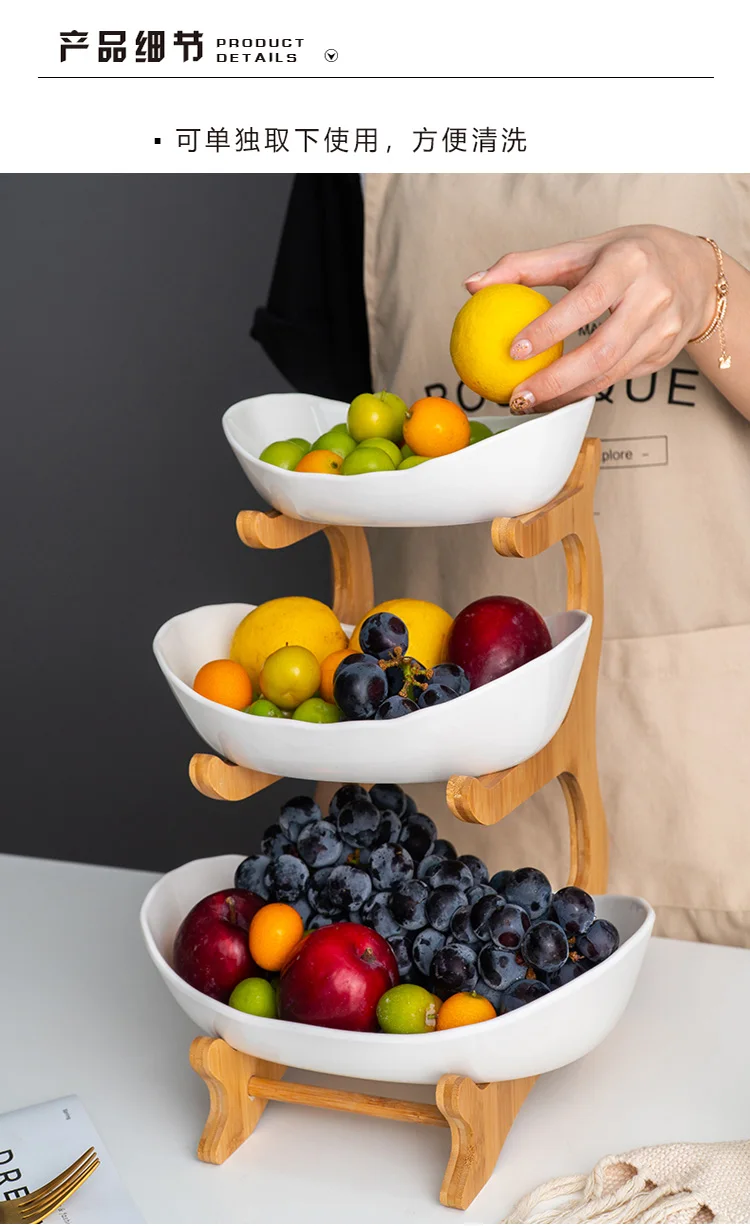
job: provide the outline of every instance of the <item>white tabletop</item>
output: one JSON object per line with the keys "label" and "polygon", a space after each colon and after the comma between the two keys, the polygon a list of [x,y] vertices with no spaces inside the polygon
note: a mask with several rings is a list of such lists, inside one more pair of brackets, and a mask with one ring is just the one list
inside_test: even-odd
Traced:
{"label": "white tabletop", "polygon": [[[188,1064],[188,1047],[197,1031],[169,996],[145,952],[138,927],[138,906],[155,879],[152,874],[0,856],[0,931],[3,935],[4,1008],[0,1016],[0,1111],[77,1093],[95,1122],[126,1185],[149,1222],[276,1222],[280,1223],[499,1222],[519,1197],[549,1177],[589,1170],[603,1155],[661,1141],[738,1139],[750,1137],[750,1063],[746,1059],[750,990],[750,951],[653,940],[634,999],[618,1029],[589,1058],[539,1079],[516,1121],[493,1178],[464,1216],[440,1206],[437,1197],[448,1154],[449,1135],[441,1130],[282,1104],[270,1104],[251,1139],[220,1168],[197,1162],[195,1149],[207,1112],[207,1092]],[[405,1098],[404,1089],[367,1083],[354,1088]],[[293,1079],[333,1086],[335,1079],[294,1072]],[[428,1087],[414,1087],[413,1098],[428,1099]]]}

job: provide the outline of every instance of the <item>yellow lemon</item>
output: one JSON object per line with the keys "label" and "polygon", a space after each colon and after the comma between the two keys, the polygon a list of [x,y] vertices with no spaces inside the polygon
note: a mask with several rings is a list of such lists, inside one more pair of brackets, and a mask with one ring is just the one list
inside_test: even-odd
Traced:
{"label": "yellow lemon", "polygon": [[[435,604],[426,601],[408,598],[399,598],[379,604],[368,613],[367,617],[380,612],[389,612],[398,616],[406,624],[409,634],[408,655],[418,660],[424,667],[429,668],[446,661],[448,639],[453,620],[447,612]],[[352,650],[360,651],[358,632],[366,618],[363,618],[353,633],[350,643]]]}
{"label": "yellow lemon", "polygon": [[551,304],[545,296],[532,288],[515,284],[497,284],[478,290],[462,307],[455,319],[450,344],[450,351],[453,364],[463,383],[477,394],[494,403],[507,404],[514,388],[531,375],[549,365],[563,354],[562,342],[529,359],[517,361],[510,357],[510,346],[517,334],[528,324],[548,310]]}
{"label": "yellow lemon", "polygon": [[230,650],[231,659],[241,664],[254,681],[256,686],[263,665],[272,653],[283,647],[291,645],[305,647],[322,663],[332,652],[342,650],[347,644],[347,637],[332,609],[321,602],[307,597],[282,597],[264,603],[246,615],[236,628]]}

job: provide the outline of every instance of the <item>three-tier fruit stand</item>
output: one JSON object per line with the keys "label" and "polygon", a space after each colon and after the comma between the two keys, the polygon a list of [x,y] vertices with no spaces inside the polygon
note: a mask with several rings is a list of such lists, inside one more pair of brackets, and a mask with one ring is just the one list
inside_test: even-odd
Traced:
{"label": "three-tier fruit stand", "polygon": [[[567,567],[567,608],[587,611],[592,617],[591,633],[572,702],[561,727],[545,747],[519,766],[482,777],[454,776],[447,781],[448,806],[459,820],[489,826],[498,822],[553,779],[560,781],[569,816],[570,870],[568,883],[602,894],[607,886],[608,836],[597,771],[595,728],[597,687],[602,635],[602,567],[593,507],[601,450],[599,440],[585,439],[573,471],[560,494],[541,509],[518,517],[494,519],[491,528],[493,547],[502,557],[529,558],[562,543]],[[234,1050],[222,1039],[201,1037],[192,1042],[190,1063],[208,1085],[211,1109],[198,1148],[199,1159],[220,1165],[251,1135],[268,1101],[294,1103],[451,1129],[451,1152],[439,1196],[443,1205],[466,1209],[491,1176],[508,1132],[536,1078],[478,1084],[469,1077],[447,1072],[437,1083],[434,1105],[379,1097],[342,1089],[334,1090],[283,1081],[284,1067]],[[279,550],[323,530],[331,548],[333,579],[333,610],[343,624],[357,624],[374,605],[372,570],[366,536],[362,527],[324,525],[292,519],[277,512],[242,511],[236,519],[240,539],[251,548]],[[232,764],[203,752],[190,759],[190,778],[196,788],[210,799],[239,801],[276,782],[276,776]]]}

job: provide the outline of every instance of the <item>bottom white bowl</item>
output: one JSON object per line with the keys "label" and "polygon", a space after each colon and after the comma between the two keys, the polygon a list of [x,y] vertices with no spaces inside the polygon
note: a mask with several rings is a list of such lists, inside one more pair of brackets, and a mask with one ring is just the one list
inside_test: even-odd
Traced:
{"label": "bottom white bowl", "polygon": [[150,891],[141,909],[141,926],[149,953],[166,986],[185,1013],[208,1035],[225,1039],[234,1049],[286,1066],[353,1078],[434,1085],[446,1073],[466,1074],[478,1082],[515,1079],[540,1074],[573,1062],[594,1049],[616,1025],[625,1010],[639,974],[655,919],[650,904],[636,897],[604,896],[596,898],[597,914],[612,921],[620,931],[621,946],[606,962],[538,1001],[491,1021],[426,1035],[401,1036],[350,1032],[250,1016],[210,999],[187,984],[172,969],[172,945],[179,925],[192,906],[209,893],[232,886],[235,868],[244,857],[225,855],[190,862],[162,877]]}

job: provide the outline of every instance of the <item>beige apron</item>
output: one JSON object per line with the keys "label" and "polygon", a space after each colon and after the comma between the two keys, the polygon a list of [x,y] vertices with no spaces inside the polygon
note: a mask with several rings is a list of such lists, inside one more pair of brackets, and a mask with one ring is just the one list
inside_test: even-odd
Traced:
{"label": "beige apron", "polygon": [[[610,890],[646,896],[658,910],[658,930],[665,935],[750,946],[750,426],[699,372],[686,350],[667,369],[607,390],[597,401],[590,433],[602,438],[604,455],[596,502],[605,578],[604,645],[599,688],[599,765],[611,840]],[[374,382],[411,400],[426,394],[447,395],[473,410],[478,398],[459,384],[447,349],[453,320],[466,295],[462,280],[510,251],[539,247],[629,224],[659,223],[712,237],[743,264],[750,265],[750,176],[531,175],[367,176],[365,188],[365,278]],[[453,614],[480,595],[505,592],[525,598],[546,614],[565,606],[562,550],[526,561],[499,558],[492,549],[487,525],[444,529],[370,531],[377,601],[402,594],[434,600]],[[546,869],[559,884],[567,873],[567,821],[562,794],[554,783],[491,830],[458,823],[446,807],[443,786],[414,787],[414,796],[459,849],[483,855],[493,869],[531,863]]]}

